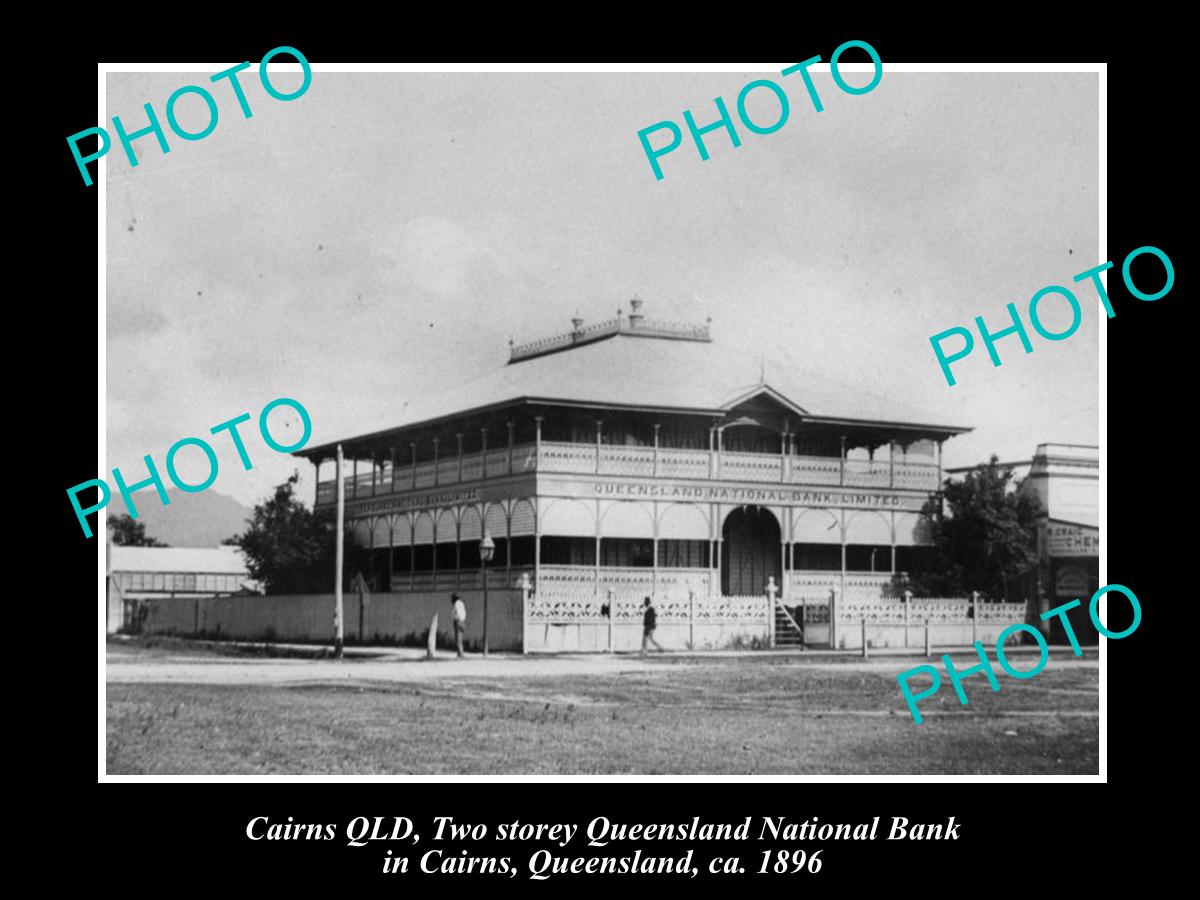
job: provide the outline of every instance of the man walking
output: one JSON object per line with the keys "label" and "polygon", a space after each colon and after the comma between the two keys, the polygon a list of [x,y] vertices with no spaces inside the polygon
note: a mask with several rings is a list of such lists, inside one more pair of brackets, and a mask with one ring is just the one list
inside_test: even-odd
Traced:
{"label": "man walking", "polygon": [[465,605],[458,593],[452,593],[450,600],[452,605],[454,634],[458,658],[464,658],[463,637],[465,631],[466,611]]}
{"label": "man walking", "polygon": [[644,629],[641,656],[645,656],[648,646],[651,642],[662,653],[664,650],[654,637],[654,633],[656,626],[656,611],[649,596],[644,598],[644,612],[643,619]]}

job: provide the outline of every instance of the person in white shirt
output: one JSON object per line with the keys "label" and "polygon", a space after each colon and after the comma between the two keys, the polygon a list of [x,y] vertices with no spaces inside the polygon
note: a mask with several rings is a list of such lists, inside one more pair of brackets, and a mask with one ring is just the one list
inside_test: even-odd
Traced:
{"label": "person in white shirt", "polygon": [[450,600],[452,605],[453,613],[453,625],[458,659],[464,657],[463,642],[463,636],[465,631],[466,611],[466,607],[460,596],[456,593],[452,593]]}

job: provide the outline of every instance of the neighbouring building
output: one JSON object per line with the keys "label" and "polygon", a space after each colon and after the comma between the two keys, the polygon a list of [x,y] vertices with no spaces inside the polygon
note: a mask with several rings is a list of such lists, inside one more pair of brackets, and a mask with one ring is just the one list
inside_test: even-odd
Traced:
{"label": "neighbouring building", "polygon": [[[1031,620],[1039,623],[1045,632],[1064,643],[1066,637],[1057,618],[1042,621],[1039,614],[1079,597],[1083,607],[1070,615],[1074,630],[1081,640],[1096,642],[1096,630],[1090,626],[1086,606],[1091,596],[1099,587],[1099,450],[1098,446],[1058,443],[1038,444],[1033,458],[1001,463],[1016,474],[1016,490],[1033,494],[1039,499],[1040,511],[1037,526],[1038,568],[1026,582],[1030,596],[1037,598],[1036,608],[1030,607]],[[947,470],[952,477],[979,467],[973,466]]]}
{"label": "neighbouring building", "polygon": [[[1039,589],[1039,613],[1076,598],[1081,599],[1082,610],[1074,610],[1072,621],[1076,633],[1089,642],[1097,641],[1096,630],[1089,626],[1086,608],[1092,595],[1099,587],[1099,447],[1084,445],[1045,443],[1038,446],[1020,490],[1035,492],[1043,509],[1038,523]],[[1050,634],[1065,641],[1059,620],[1052,617]]]}
{"label": "neighbouring building", "polygon": [[110,544],[108,548],[108,584],[107,629],[109,633],[125,630],[137,630],[151,601],[170,598],[205,598],[257,590],[257,584],[251,580],[241,551],[234,547],[203,548],[128,546]]}
{"label": "neighbouring building", "polygon": [[[859,639],[858,627],[839,635],[831,598],[845,607],[881,599],[925,543],[920,509],[940,489],[942,443],[969,428],[947,424],[896,399],[845,386],[819,372],[796,372],[713,342],[709,325],[681,325],[649,321],[635,298],[629,315],[587,326],[577,317],[566,332],[510,347],[508,363],[485,377],[409,404],[380,430],[298,451],[317,466],[316,508],[329,510],[335,502],[334,462],[339,443],[343,450],[346,527],[377,590],[425,595],[481,587],[480,540],[486,533],[496,544],[488,586],[510,590],[525,575],[533,590],[524,613],[524,649],[596,649],[616,645],[638,640],[641,597],[655,596],[661,626],[687,622],[681,641],[698,647],[737,640],[735,622],[755,620],[765,642],[776,643],[803,627],[807,644],[849,646]],[[773,590],[779,605],[765,613],[764,598]]]}

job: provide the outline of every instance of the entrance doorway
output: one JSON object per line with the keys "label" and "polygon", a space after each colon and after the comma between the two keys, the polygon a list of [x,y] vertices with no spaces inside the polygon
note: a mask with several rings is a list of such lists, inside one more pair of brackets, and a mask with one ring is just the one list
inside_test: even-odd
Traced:
{"label": "entrance doorway", "polygon": [[781,569],[781,531],[776,517],[766,508],[746,505],[735,510],[726,518],[723,528],[721,571],[722,591],[724,595],[764,595],[769,578],[773,576],[777,585],[782,586]]}

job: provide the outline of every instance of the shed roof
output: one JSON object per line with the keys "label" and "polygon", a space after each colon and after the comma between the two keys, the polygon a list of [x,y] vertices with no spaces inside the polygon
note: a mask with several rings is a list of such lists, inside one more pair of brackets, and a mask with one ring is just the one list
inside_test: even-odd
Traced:
{"label": "shed roof", "polygon": [[112,545],[110,549],[110,572],[163,572],[221,574],[248,574],[242,551],[235,547],[203,548],[171,547],[152,547]]}

